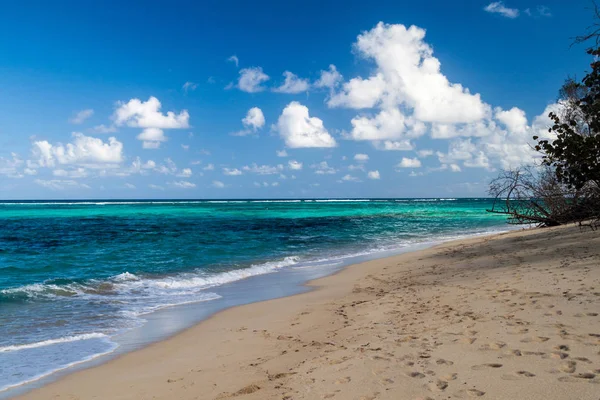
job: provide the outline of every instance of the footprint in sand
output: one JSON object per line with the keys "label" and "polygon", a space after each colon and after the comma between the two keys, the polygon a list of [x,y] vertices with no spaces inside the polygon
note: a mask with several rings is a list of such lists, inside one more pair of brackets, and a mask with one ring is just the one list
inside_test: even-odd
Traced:
{"label": "footprint in sand", "polygon": [[417,371],[407,372],[407,376],[414,378],[424,378],[426,375]]}
{"label": "footprint in sand", "polygon": [[438,381],[429,384],[428,386],[431,391],[444,391],[448,386],[448,382],[441,380],[436,380]]}
{"label": "footprint in sand", "polygon": [[443,359],[439,359],[435,362],[439,365],[453,365],[454,363],[454,362],[447,360]]}
{"label": "footprint in sand", "polygon": [[566,361],[568,362],[564,363],[560,366],[560,370],[567,373],[574,373],[576,369],[576,362],[574,361]]}
{"label": "footprint in sand", "polygon": [[502,342],[493,342],[491,343],[482,345],[480,348],[480,350],[499,350],[506,346],[506,343]]}
{"label": "footprint in sand", "polygon": [[476,371],[483,370],[491,368],[493,369],[500,368],[504,365],[496,363],[495,363],[486,363],[488,364],[475,365],[471,367],[471,369]]}

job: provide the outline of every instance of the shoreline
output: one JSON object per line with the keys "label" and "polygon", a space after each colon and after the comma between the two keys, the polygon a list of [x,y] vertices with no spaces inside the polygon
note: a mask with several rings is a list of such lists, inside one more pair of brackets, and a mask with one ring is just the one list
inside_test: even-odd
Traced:
{"label": "shoreline", "polygon": [[[419,250],[348,266],[331,275],[307,282],[308,292],[261,302],[237,306],[220,311],[197,324],[161,341],[149,345],[141,349],[120,355],[103,364],[71,373],[54,382],[26,393],[19,398],[49,398],[57,394],[88,398],[99,395],[105,398],[145,398],[151,393],[158,398],[169,398],[182,381],[182,385],[177,391],[176,398],[221,398],[244,395],[249,398],[268,398],[273,392],[282,391],[284,386],[264,388],[265,371],[258,367],[262,362],[251,362],[241,368],[230,365],[230,359],[235,359],[235,365],[252,360],[256,361],[256,356],[265,353],[282,352],[281,345],[295,343],[298,336],[315,336],[315,330],[287,335],[283,325],[292,331],[301,323],[291,321],[306,319],[305,315],[327,313],[327,306],[348,296],[361,297],[360,292],[355,293],[356,285],[367,279],[375,279],[394,264],[413,264],[437,253],[466,246],[482,246],[489,242],[550,235],[558,230],[563,229],[571,235],[578,235],[572,227],[540,230],[523,230],[456,240],[439,244],[424,250]],[[289,372],[289,365],[307,362],[307,354],[339,347],[338,341],[323,342],[321,337],[317,345],[305,345],[291,354],[287,351],[276,358],[289,359],[280,361],[288,367],[277,366],[279,378],[272,380],[267,370],[266,382],[271,383],[280,380],[292,380],[298,372]],[[235,353],[228,353],[226,344],[244,341],[252,343]],[[319,332],[328,328],[330,316],[312,322]],[[212,366],[216,360],[227,361],[225,370],[220,371]],[[108,380],[112,382],[116,379],[120,384],[107,388],[102,383]],[[196,370],[204,371],[191,382],[186,382]],[[319,398],[298,394],[291,394],[292,398]],[[197,384],[204,388],[194,393],[189,389]],[[210,390],[199,382],[214,382]],[[227,377],[234,373],[239,382],[233,382]],[[257,379],[257,374],[263,378],[255,383],[246,383]],[[344,321],[338,329],[345,329]],[[278,335],[274,337],[272,331],[278,331]],[[189,353],[194,353],[198,357],[191,357]],[[132,372],[140,366],[144,366],[138,371]],[[307,307],[314,310],[306,311]]]}
{"label": "shoreline", "polygon": [[[284,268],[267,273],[254,275],[227,283],[215,288],[220,297],[212,301],[196,301],[164,307],[145,314],[145,322],[140,325],[113,336],[105,336],[105,340],[114,346],[111,350],[89,356],[84,359],[75,361],[63,367],[57,368],[32,379],[0,391],[0,399],[10,399],[38,389],[79,371],[97,367],[129,353],[139,350],[177,335],[230,308],[304,294],[316,289],[311,283],[325,277],[334,275],[353,265],[415,252],[458,240],[475,239],[508,232],[512,230],[491,230],[493,231],[473,232],[449,238],[444,236],[421,242],[416,242],[372,252],[351,253],[337,258],[321,260],[316,263],[312,261],[306,261],[306,265],[300,267],[300,272]],[[268,287],[269,283],[275,285],[280,293],[260,295],[255,292],[256,286]],[[164,330],[159,323],[164,318],[172,318],[173,313],[180,321],[177,325]],[[246,293],[240,296],[237,292]],[[335,261],[332,265],[329,261]],[[309,273],[304,272],[307,268]]]}

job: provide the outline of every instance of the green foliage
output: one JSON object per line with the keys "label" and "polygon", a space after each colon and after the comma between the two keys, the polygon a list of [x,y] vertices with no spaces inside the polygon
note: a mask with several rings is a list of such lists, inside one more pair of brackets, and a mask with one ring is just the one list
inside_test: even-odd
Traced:
{"label": "green foliage", "polygon": [[562,103],[566,109],[562,116],[552,111],[548,116],[555,122],[548,132],[556,134],[556,139],[552,141],[546,139],[540,140],[536,135],[532,138],[537,141],[536,150],[542,153],[542,163],[555,169],[557,178],[567,186],[578,190],[591,186],[596,188],[600,187],[600,61],[596,61],[600,55],[600,49],[589,49],[587,53],[594,57],[594,61],[591,65],[592,71],[586,75],[580,84],[571,79],[567,80],[561,91]]}

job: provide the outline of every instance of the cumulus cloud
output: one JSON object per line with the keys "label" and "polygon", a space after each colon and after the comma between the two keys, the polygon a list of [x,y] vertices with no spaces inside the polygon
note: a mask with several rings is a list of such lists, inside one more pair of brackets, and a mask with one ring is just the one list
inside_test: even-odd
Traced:
{"label": "cumulus cloud", "polygon": [[242,175],[242,171],[236,168],[223,168],[222,170],[224,175],[231,176],[237,176]]}
{"label": "cumulus cloud", "polygon": [[328,165],[329,164],[325,161],[319,162],[321,163],[311,165],[311,169],[315,169],[315,173],[321,175],[329,174],[333,174],[338,173],[336,169]]}
{"label": "cumulus cloud", "polygon": [[261,109],[257,107],[253,107],[248,110],[246,116],[242,119],[242,123],[245,129],[241,131],[233,133],[234,136],[244,136],[249,135],[256,132],[265,125],[265,118],[263,113]]}
{"label": "cumulus cloud", "polygon": [[307,107],[295,101],[288,104],[284,109],[278,120],[276,128],[288,147],[293,148],[315,148],[324,147],[322,148],[334,147],[337,145],[335,140],[325,128],[321,119],[309,116],[309,111]]}
{"label": "cumulus cloud", "polygon": [[367,154],[363,154],[359,153],[360,154],[356,154],[355,153],[354,160],[360,162],[365,162],[369,160],[369,156]]}
{"label": "cumulus cloud", "polygon": [[113,137],[110,137],[106,143],[101,139],[86,136],[80,133],[72,133],[73,142],[65,145],[60,143],[52,144],[45,140],[41,141],[34,141],[32,147],[32,161],[36,166],[45,167],[53,167],[57,165],[77,164],[94,168],[104,167],[108,164],[120,164],[123,160],[123,144]]}
{"label": "cumulus cloud", "polygon": [[524,133],[527,129],[527,119],[524,111],[516,107],[514,107],[507,111],[502,110],[501,108],[497,108],[495,114],[495,118],[504,124],[508,130],[517,133]]}
{"label": "cumulus cloud", "polygon": [[288,157],[288,154],[286,150],[284,149],[285,150],[276,151],[277,158],[278,157],[283,157],[281,158]]}
{"label": "cumulus cloud", "polygon": [[[414,140],[426,134],[435,139],[447,139],[451,148],[442,158],[446,159],[438,170],[457,171],[463,167],[491,169],[530,163],[534,158],[530,143],[532,134],[542,131],[538,127],[544,118],[536,117],[530,125],[524,112],[516,107],[505,110],[493,107],[482,100],[480,95],[457,83],[451,82],[442,72],[440,61],[435,57],[431,46],[425,42],[425,30],[415,26],[393,25],[379,23],[374,28],[359,35],[354,46],[356,54],[367,60],[373,61],[375,66],[367,77],[354,77],[332,92],[327,102],[330,107],[342,107],[365,110],[351,120],[352,130],[341,135],[346,139],[371,142],[377,150],[414,150]],[[454,159],[456,147],[468,139],[475,148],[469,159]],[[491,9],[500,10],[499,5],[492,5]],[[424,157],[433,153],[429,151],[419,156]]]}
{"label": "cumulus cloud", "polygon": [[176,175],[179,177],[181,177],[188,178],[192,176],[192,170],[189,168],[184,168]]}
{"label": "cumulus cloud", "polygon": [[130,189],[136,189],[136,186],[133,184],[129,183],[125,183],[124,186],[125,188]]}
{"label": "cumulus cloud", "polygon": [[486,12],[499,14],[504,17],[513,19],[519,17],[519,10],[514,8],[510,8],[506,7],[502,1],[496,1],[498,2],[493,2],[487,5],[484,9]]}
{"label": "cumulus cloud", "polygon": [[249,67],[251,68],[246,68],[239,71],[240,77],[239,76],[237,87],[241,90],[248,93],[254,93],[262,91],[266,89],[261,85],[270,79],[269,76],[264,73],[261,67]]}
{"label": "cumulus cloud", "polygon": [[212,164],[208,164],[205,168],[204,166],[203,170],[208,171],[213,171],[215,169],[213,164],[211,163]]}
{"label": "cumulus cloud", "polygon": [[335,89],[343,79],[343,77],[336,69],[335,65],[331,64],[327,71],[321,70],[320,73],[320,77],[314,84],[315,87],[320,88],[327,88],[331,90]]}
{"label": "cumulus cloud", "polygon": [[401,161],[397,166],[397,167],[402,168],[420,168],[421,166],[421,161],[417,158],[409,158],[403,157]]}
{"label": "cumulus cloud", "polygon": [[215,181],[212,182],[212,186],[216,188],[224,188],[225,186],[225,184],[223,182],[215,180]]}
{"label": "cumulus cloud", "polygon": [[340,92],[331,97],[328,104],[333,107],[340,106],[355,108],[371,108],[377,105],[388,111],[393,107],[400,113],[399,106],[411,111],[416,121],[446,123],[467,123],[482,119],[489,111],[489,107],[481,101],[479,94],[472,94],[460,84],[452,83],[441,72],[441,62],[433,56],[433,49],[424,41],[425,30],[415,26],[407,28],[400,24],[392,25],[380,23],[375,28],[359,35],[355,47],[359,55],[376,63],[377,67],[373,75],[366,79],[354,78],[344,84]]}
{"label": "cumulus cloud", "polygon": [[280,86],[272,90],[275,92],[282,93],[295,94],[308,91],[310,85],[309,84],[307,79],[302,79],[288,70],[283,73],[285,79],[284,83]]}
{"label": "cumulus cloud", "polygon": [[368,174],[368,178],[374,180],[379,180],[380,178],[380,174],[378,170],[374,170],[376,171],[369,171]]}
{"label": "cumulus cloud", "polygon": [[116,126],[124,126],[144,128],[137,138],[143,141],[143,148],[148,149],[152,149],[159,148],[161,143],[167,140],[163,130],[166,129],[182,129],[189,128],[189,114],[186,109],[177,114],[171,110],[164,114],[160,111],[162,106],[158,99],[152,96],[148,100],[144,102],[136,98],[130,100],[126,103],[122,102],[117,103],[117,108],[113,114],[112,118]]}
{"label": "cumulus cloud", "polygon": [[70,124],[81,124],[86,120],[91,117],[94,113],[93,109],[86,109],[78,112],[69,119]]}
{"label": "cumulus cloud", "polygon": [[154,190],[162,190],[160,191],[164,190],[164,187],[160,186],[161,185],[149,184],[148,187]]}
{"label": "cumulus cloud", "polygon": [[144,102],[136,98],[130,100],[126,103],[122,102],[117,103],[118,106],[113,115],[116,126],[121,126],[125,125],[131,127],[169,129],[180,129],[189,128],[189,114],[187,110],[183,110],[178,114],[172,111],[168,111],[165,116],[160,110],[162,106],[159,100],[155,97],[151,96],[148,100]]}
{"label": "cumulus cloud", "polygon": [[288,163],[289,168],[292,170],[301,170],[303,167],[303,163],[295,160],[290,160]]}

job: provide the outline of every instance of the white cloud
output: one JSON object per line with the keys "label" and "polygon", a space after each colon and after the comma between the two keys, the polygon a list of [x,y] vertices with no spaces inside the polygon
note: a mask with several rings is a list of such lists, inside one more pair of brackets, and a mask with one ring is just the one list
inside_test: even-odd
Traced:
{"label": "white cloud", "polygon": [[84,165],[91,167],[105,166],[107,164],[117,164],[122,162],[123,158],[123,144],[113,137],[110,137],[106,143],[100,139],[86,136],[80,133],[73,133],[73,143],[69,143],[65,145],[59,143],[54,145],[46,141],[34,141],[32,147],[32,155],[34,163],[42,167],[53,167],[57,165],[75,164]]}
{"label": "white cloud", "polygon": [[63,190],[71,188],[79,188],[90,189],[90,186],[78,182],[74,180],[45,180],[37,179],[33,182],[39,185],[52,190]]}
{"label": "white cloud", "polygon": [[506,7],[502,1],[496,1],[498,2],[493,2],[483,8],[486,12],[499,14],[505,17],[513,19],[519,16],[519,9],[510,8]]}
{"label": "white cloud", "polygon": [[425,124],[410,118],[406,118],[397,108],[383,109],[374,117],[358,116],[350,120],[353,127],[350,135],[350,139],[361,141],[362,140],[378,141],[383,140],[400,140],[420,137],[425,133],[426,129]]}
{"label": "white cloud", "polygon": [[461,167],[456,164],[450,164],[449,166],[452,172],[461,172]]}
{"label": "white cloud", "polygon": [[212,186],[216,188],[224,188],[225,186],[226,185],[222,182],[220,181],[216,181],[216,180],[212,182]]}
{"label": "white cloud", "polygon": [[179,177],[181,177],[188,178],[192,176],[192,170],[189,168],[184,168],[176,175]]}
{"label": "white cloud", "polygon": [[434,154],[434,150],[424,149],[416,152],[421,157],[423,158],[428,157]]}
{"label": "white cloud", "polygon": [[270,79],[269,76],[264,73],[261,67],[249,67],[251,68],[246,68],[239,71],[240,75],[237,87],[244,92],[253,93],[259,92],[265,89],[262,84]]}
{"label": "white cloud", "polygon": [[324,127],[321,119],[309,116],[309,111],[307,107],[295,101],[288,104],[284,109],[277,122],[277,129],[288,147],[293,148],[336,147],[336,141],[328,132]]}
{"label": "white cloud", "polygon": [[24,166],[25,162],[15,153],[11,153],[12,158],[8,158],[0,157],[0,175],[6,176],[10,178],[22,178],[24,177],[23,173],[30,175],[34,175],[37,171],[30,169],[35,172],[33,174],[29,174],[25,171],[21,172],[20,169]]}
{"label": "white cloud", "polygon": [[303,164],[304,163],[293,160],[290,160],[288,163],[289,168],[292,170],[300,170],[303,168]]}
{"label": "white cloud", "polygon": [[213,164],[211,163],[212,164],[208,164],[205,168],[204,166],[203,170],[208,171],[213,171],[215,169]]}
{"label": "white cloud", "polygon": [[99,125],[98,125],[93,128],[92,127],[92,131],[99,133],[113,133],[117,131],[117,129],[114,125],[106,126],[103,124]]}
{"label": "white cloud", "polygon": [[282,164],[276,166],[264,165],[258,165],[255,163],[253,163],[249,166],[245,166],[242,168],[244,171],[261,175],[267,175],[278,174],[284,168]]}
{"label": "white cloud", "polygon": [[362,154],[358,153],[360,154],[355,154],[354,159],[355,161],[362,162],[366,162],[369,160],[369,156],[366,154]]}
{"label": "white cloud", "polygon": [[524,111],[516,107],[514,107],[507,111],[502,110],[501,108],[497,108],[495,114],[495,118],[504,124],[508,130],[517,133],[524,133],[527,129],[527,119]]}
{"label": "white cloud", "polygon": [[320,88],[327,88],[332,90],[338,86],[343,79],[343,77],[336,69],[335,65],[331,64],[328,71],[320,70],[320,77],[314,84],[315,87]]}
{"label": "white cloud", "polygon": [[125,188],[130,189],[136,189],[136,186],[130,183],[125,183],[124,186]]}
{"label": "white cloud", "polygon": [[228,58],[227,57],[227,61],[232,62],[234,62],[237,68],[239,65],[239,60],[237,56],[235,55],[233,55]]}
{"label": "white cloud", "polygon": [[164,190],[164,187],[157,185],[153,184],[149,184],[148,187],[155,190],[162,190],[160,191]]}
{"label": "white cloud", "polygon": [[333,174],[338,173],[336,169],[328,165],[329,164],[325,161],[319,162],[321,163],[311,165],[311,168],[314,169],[316,174],[324,175],[325,174]]}
{"label": "white cloud", "polygon": [[181,144],[181,146],[184,151],[188,151],[190,147],[191,146],[187,145]]}
{"label": "white cloud", "polygon": [[402,168],[417,168],[421,167],[421,163],[419,159],[417,158],[409,158],[403,157],[401,161],[397,166],[397,167]]}
{"label": "white cloud", "polygon": [[288,157],[288,154],[286,150],[285,149],[280,151],[279,150],[277,151],[276,152],[277,157]]}
{"label": "white cloud", "polygon": [[171,183],[174,186],[180,188],[186,189],[195,188],[196,186],[197,185],[188,181],[182,181],[184,180],[180,181],[175,181]]}
{"label": "white cloud", "polygon": [[78,112],[69,119],[70,124],[81,124],[86,120],[91,117],[94,113],[93,109],[86,109]]}
{"label": "white cloud", "polygon": [[352,176],[348,174],[341,178],[342,181],[357,182],[361,182],[361,180],[359,178]]}
{"label": "white cloud", "polygon": [[248,110],[246,116],[242,119],[242,123],[246,129],[240,131],[233,134],[235,136],[245,136],[254,133],[265,125],[265,118],[263,113],[261,109],[257,107],[253,107]]}
{"label": "white cloud", "polygon": [[143,149],[156,149],[160,147],[160,143],[168,140],[164,134],[163,129],[182,129],[189,128],[189,114],[186,109],[177,114],[172,111],[168,111],[165,116],[160,110],[162,106],[159,100],[152,96],[145,102],[135,98],[126,103],[122,102],[117,103],[117,108],[113,114],[112,118],[116,126],[125,126],[145,128],[136,138],[143,141]]}
{"label": "white cloud", "polygon": [[379,180],[380,178],[380,174],[378,170],[374,170],[376,171],[369,171],[368,174],[368,178],[374,180]]}
{"label": "white cloud", "polygon": [[377,142],[379,141],[374,142],[375,148],[379,150],[390,151],[408,151],[413,149],[414,147],[410,140],[406,140],[394,141],[387,140],[382,142]]}
{"label": "white cloud", "polygon": [[350,165],[348,166],[348,170],[352,171],[357,170],[365,171],[365,166],[363,164],[359,164],[357,165]]}
{"label": "white cloud", "polygon": [[163,130],[158,128],[145,128],[138,136],[137,134],[137,139],[143,141],[143,149],[155,149],[160,147],[160,143],[167,141],[167,137],[164,134]]}
{"label": "white cloud", "polygon": [[182,88],[186,93],[189,91],[193,91],[197,89],[198,85],[199,84],[189,81],[188,81],[183,84]]}
{"label": "white cloud", "polygon": [[67,170],[63,169],[56,169],[53,171],[53,175],[57,177],[71,178],[74,179],[80,178],[87,177],[88,173],[86,169],[82,167],[78,167],[76,168]]}
{"label": "white cloud", "polygon": [[223,168],[222,170],[224,175],[231,176],[237,176],[242,175],[242,171],[236,168]]}
{"label": "white cloud", "polygon": [[279,182],[275,182],[271,183],[272,188],[273,187],[275,187],[279,186]]}
{"label": "white cloud", "polygon": [[139,99],[135,98],[126,103],[121,102],[117,103],[118,107],[113,114],[113,118],[117,126],[126,125],[130,127],[169,129],[182,129],[189,128],[189,114],[186,109],[177,114],[169,110],[165,115],[160,110],[162,105],[156,97],[151,96],[145,103]]}
{"label": "white cloud", "polygon": [[273,89],[274,92],[282,93],[295,94],[308,91],[309,87],[308,80],[299,78],[298,76],[289,71],[286,71],[282,74],[285,76],[285,80],[283,84],[278,87]]}

